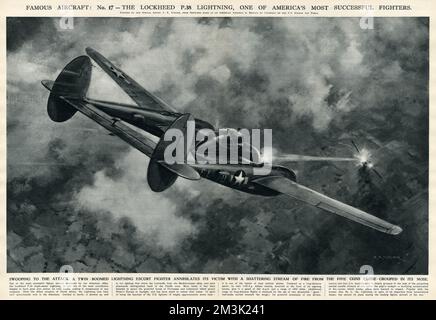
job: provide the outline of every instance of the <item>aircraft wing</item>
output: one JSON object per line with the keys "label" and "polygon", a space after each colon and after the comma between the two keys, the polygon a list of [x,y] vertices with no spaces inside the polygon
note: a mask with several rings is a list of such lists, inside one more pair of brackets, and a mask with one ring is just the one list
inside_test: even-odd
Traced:
{"label": "aircraft wing", "polygon": [[93,49],[88,47],[86,50],[87,54],[121,87],[137,104],[139,107],[161,111],[163,110],[173,112],[177,111],[174,109],[158,97],[149,92],[125,73],[114,65],[102,55]]}
{"label": "aircraft wing", "polygon": [[387,234],[396,235],[402,232],[401,228],[388,222],[367,213],[337,200],[330,198],[322,194],[292,181],[284,177],[278,176],[266,176],[253,180],[252,182],[269,188],[316,207],[336,214]]}
{"label": "aircraft wing", "polygon": [[112,117],[101,111],[90,103],[88,103],[81,99],[74,99],[63,97],[59,97],[86,116],[93,120],[141,152],[150,158],[157,144],[152,140],[132,129],[120,120]]}

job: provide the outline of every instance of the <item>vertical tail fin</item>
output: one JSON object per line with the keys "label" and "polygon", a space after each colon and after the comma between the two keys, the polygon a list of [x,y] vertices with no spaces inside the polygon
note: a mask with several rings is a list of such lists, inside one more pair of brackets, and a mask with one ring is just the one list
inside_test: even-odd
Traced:
{"label": "vertical tail fin", "polygon": [[75,114],[77,110],[60,98],[61,96],[76,99],[80,99],[85,97],[90,84],[92,67],[90,58],[86,56],[79,56],[66,65],[64,69],[59,74],[55,81],[43,80],[42,85],[51,91],[47,105],[47,111],[50,119],[56,122],[63,122],[71,118]]}
{"label": "vertical tail fin", "polygon": [[[147,177],[148,183],[151,189],[156,192],[160,192],[170,187],[174,183],[178,176],[192,180],[196,180],[200,179],[199,173],[189,165],[182,163],[167,164],[164,160],[164,154],[167,146],[173,142],[165,140],[163,135],[155,148],[149,162]],[[192,119],[191,114],[184,114],[175,120],[168,129],[178,129],[186,134],[186,128],[188,120]]]}

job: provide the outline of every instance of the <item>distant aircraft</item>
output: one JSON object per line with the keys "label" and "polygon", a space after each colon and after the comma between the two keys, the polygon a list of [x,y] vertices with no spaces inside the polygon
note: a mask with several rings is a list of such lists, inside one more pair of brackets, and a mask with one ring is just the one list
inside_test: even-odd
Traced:
{"label": "distant aircraft", "polygon": [[[179,113],[165,102],[142,87],[133,79],[92,48],[86,48],[87,55],[80,56],[71,61],[60,73],[55,81],[43,80],[42,84],[50,91],[47,107],[49,117],[56,122],[63,122],[69,119],[78,111],[96,122],[150,158],[147,174],[147,180],[151,189],[156,192],[164,191],[172,185],[178,176],[195,181],[202,177],[225,186],[248,193],[265,196],[275,196],[284,194],[323,210],[331,212],[387,234],[397,235],[402,232],[402,228],[301,185],[297,183],[295,172],[283,166],[272,166],[269,175],[256,175],[254,169],[262,165],[257,149],[253,147],[251,161],[239,164],[196,164],[180,163],[168,164],[164,158],[164,152],[169,142],[163,139],[164,133],[171,128],[186,130],[188,120],[192,119],[192,115]],[[92,99],[86,96],[91,80],[92,63],[90,57],[124,90],[137,105],[132,105]],[[216,130],[210,123],[195,118],[195,130],[206,129]],[[316,161],[318,157],[294,155],[293,161]],[[149,133],[161,139],[157,143],[131,127],[132,126]],[[318,158],[322,160],[339,161],[343,158]],[[196,149],[201,142],[196,144]]]}

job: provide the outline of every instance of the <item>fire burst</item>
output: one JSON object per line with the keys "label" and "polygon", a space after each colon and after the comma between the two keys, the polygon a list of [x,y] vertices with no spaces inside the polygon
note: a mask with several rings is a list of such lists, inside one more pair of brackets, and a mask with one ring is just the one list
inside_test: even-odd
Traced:
{"label": "fire burst", "polygon": [[355,158],[358,162],[357,166],[368,166],[366,167],[371,168],[373,167],[373,163],[370,161],[371,157],[371,155],[370,151],[364,148],[360,151],[360,152],[354,155]]}

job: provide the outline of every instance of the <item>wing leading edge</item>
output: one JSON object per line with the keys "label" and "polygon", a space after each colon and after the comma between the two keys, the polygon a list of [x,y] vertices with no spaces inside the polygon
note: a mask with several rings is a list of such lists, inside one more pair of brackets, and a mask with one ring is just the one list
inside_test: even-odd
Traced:
{"label": "wing leading edge", "polygon": [[284,177],[274,176],[268,176],[256,179],[253,182],[287,195],[316,207],[336,214],[369,227],[388,234],[397,235],[402,232],[401,227],[394,225],[390,223],[351,206],[334,199],[328,197],[320,193],[292,181]]}
{"label": "wing leading edge", "polygon": [[115,66],[111,62],[98,52],[91,48],[86,48],[86,52],[108,75],[129,95],[131,99],[135,101],[139,107],[161,111],[177,112],[175,110],[161,99],[145,89],[138,83],[120,69]]}

